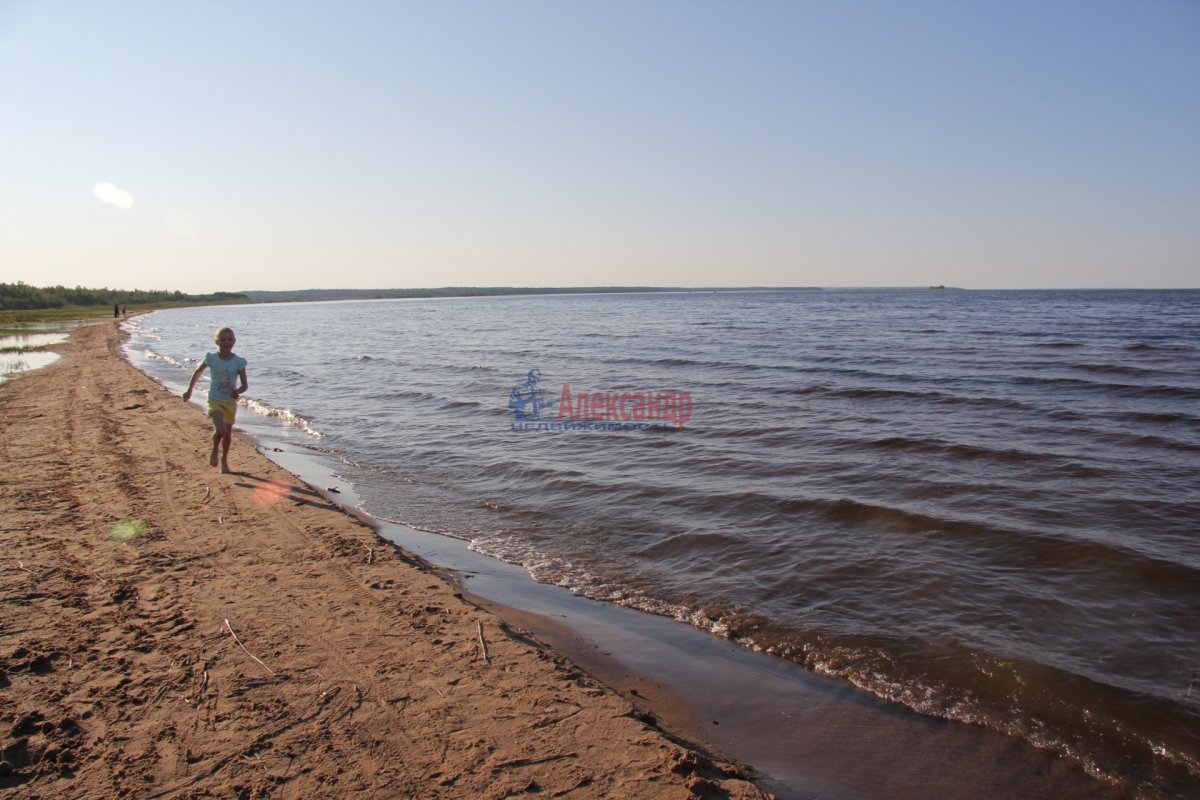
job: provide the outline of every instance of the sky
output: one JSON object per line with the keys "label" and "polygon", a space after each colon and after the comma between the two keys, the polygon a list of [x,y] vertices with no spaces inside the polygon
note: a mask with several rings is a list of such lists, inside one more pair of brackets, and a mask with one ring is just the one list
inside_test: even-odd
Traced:
{"label": "sky", "polygon": [[0,283],[209,291],[468,286],[959,286],[967,288],[1200,287],[1200,0],[505,0],[402,2],[0,2]]}

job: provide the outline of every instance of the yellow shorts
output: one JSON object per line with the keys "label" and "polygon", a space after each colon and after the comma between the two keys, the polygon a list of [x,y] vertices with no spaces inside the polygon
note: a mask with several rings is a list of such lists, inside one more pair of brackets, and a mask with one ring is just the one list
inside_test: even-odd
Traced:
{"label": "yellow shorts", "polygon": [[214,413],[218,411],[221,413],[224,424],[228,425],[232,425],[235,419],[236,409],[237,405],[235,400],[230,400],[226,401],[210,399],[207,401],[208,415],[211,418]]}

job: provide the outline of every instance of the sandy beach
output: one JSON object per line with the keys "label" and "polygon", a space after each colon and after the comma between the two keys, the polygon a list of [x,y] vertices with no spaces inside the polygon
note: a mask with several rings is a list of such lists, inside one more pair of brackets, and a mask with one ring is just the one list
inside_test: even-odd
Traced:
{"label": "sandy beach", "polygon": [[688,747],[653,722],[653,717],[534,639],[531,634],[472,603],[428,566],[380,540],[370,528],[264,457],[245,438],[235,438],[228,476],[208,466],[209,426],[203,415],[126,363],[120,353],[120,330],[107,322],[79,328],[63,348],[63,360],[0,385],[4,476],[0,483],[4,553],[0,591],[0,719],[3,732],[0,792],[25,797],[387,797],[764,798],[745,770]]}

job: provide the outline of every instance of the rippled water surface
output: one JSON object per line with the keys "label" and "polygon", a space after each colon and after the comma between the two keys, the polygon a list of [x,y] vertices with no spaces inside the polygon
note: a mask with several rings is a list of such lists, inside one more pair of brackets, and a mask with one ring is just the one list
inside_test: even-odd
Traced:
{"label": "rippled water surface", "polygon": [[[992,726],[1077,755],[1093,770],[1150,796],[1197,796],[1200,783],[1200,292],[827,291],[546,296],[250,306],[163,311],[132,322],[134,360],[172,388],[182,388],[218,324],[235,326],[249,372],[254,411],[272,417],[267,436],[298,438],[336,458],[372,514],[472,542],[474,549],[525,565],[537,579],[677,618],[805,664],[927,713]],[[579,395],[644,396],[690,396],[690,414],[682,428],[556,429],[566,385],[577,412]],[[544,429],[514,430],[513,392],[528,398],[534,368]]]}

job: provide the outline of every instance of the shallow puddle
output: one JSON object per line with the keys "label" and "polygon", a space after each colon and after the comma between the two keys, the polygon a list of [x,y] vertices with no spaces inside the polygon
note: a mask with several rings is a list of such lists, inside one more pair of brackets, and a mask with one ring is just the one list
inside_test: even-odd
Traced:
{"label": "shallow puddle", "polygon": [[6,380],[9,375],[47,366],[60,358],[59,354],[42,348],[65,342],[69,333],[65,331],[44,332],[11,332],[0,335],[0,382]]}

